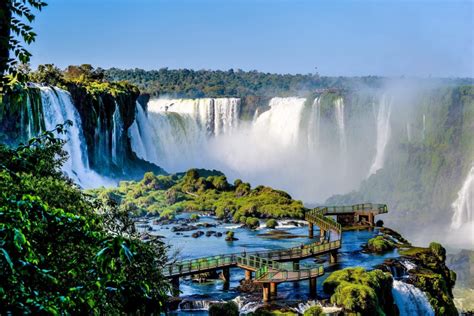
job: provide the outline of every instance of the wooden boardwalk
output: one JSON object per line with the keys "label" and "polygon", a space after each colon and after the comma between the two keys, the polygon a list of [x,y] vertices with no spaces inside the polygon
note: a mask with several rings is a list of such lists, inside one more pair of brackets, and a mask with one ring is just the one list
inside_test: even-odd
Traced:
{"label": "wooden boardwalk", "polygon": [[[337,252],[342,246],[342,227],[337,221],[328,216],[346,215],[363,216],[367,217],[369,222],[373,225],[375,215],[387,213],[387,205],[367,203],[348,206],[333,206],[319,207],[305,212],[305,219],[308,223],[309,229],[309,237],[314,238],[313,230],[316,225],[320,230],[320,235],[315,242],[309,243],[302,246],[279,250],[263,251],[244,253],[224,254],[215,256],[176,262],[165,266],[163,273],[166,277],[171,278],[175,287],[179,287],[179,278],[186,276],[222,269],[224,277],[228,281],[230,267],[238,267],[246,271],[246,279],[252,279],[252,272],[256,274],[254,282],[263,283],[263,297],[265,301],[276,295],[277,284],[288,281],[293,282],[304,280],[310,280],[310,293],[315,295],[316,287],[316,278],[324,274],[324,268],[321,264],[308,266],[300,264],[299,261],[307,258],[329,254],[331,262],[337,262]],[[328,231],[334,232],[336,239],[330,240]]]}

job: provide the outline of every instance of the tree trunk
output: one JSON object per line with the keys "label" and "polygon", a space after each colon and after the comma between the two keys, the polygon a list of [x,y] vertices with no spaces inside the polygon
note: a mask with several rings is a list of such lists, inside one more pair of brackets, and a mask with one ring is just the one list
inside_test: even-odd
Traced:
{"label": "tree trunk", "polygon": [[6,73],[8,69],[9,51],[10,47],[9,46],[9,42],[11,31],[11,27],[10,27],[12,15],[11,6],[11,0],[1,0],[0,3],[0,76]]}

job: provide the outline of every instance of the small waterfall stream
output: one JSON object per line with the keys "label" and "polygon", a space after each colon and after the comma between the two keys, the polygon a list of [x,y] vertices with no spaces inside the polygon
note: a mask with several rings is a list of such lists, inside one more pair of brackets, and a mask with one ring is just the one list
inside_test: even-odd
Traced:
{"label": "small waterfall stream", "polygon": [[369,176],[376,173],[379,169],[383,168],[385,157],[385,150],[390,137],[391,130],[390,125],[391,106],[391,102],[390,98],[384,95],[379,103],[379,107],[377,117],[377,131],[376,150],[376,154],[373,161],[369,171]]}
{"label": "small waterfall stream", "polygon": [[341,156],[345,156],[347,152],[347,145],[346,136],[345,123],[344,102],[342,98],[338,98],[335,102],[335,116],[339,134],[340,154]]}
{"label": "small waterfall stream", "polygon": [[[451,222],[451,229],[456,230],[463,228],[466,228],[468,234],[470,232],[471,236],[470,239],[473,239],[472,229],[474,228],[474,164],[473,162],[471,168],[460,190],[459,190],[457,199],[453,202],[452,206],[454,213]],[[464,237],[469,238],[469,235]]]}
{"label": "small waterfall stream", "polygon": [[423,316],[435,316],[434,312],[424,292],[412,285],[398,280],[394,280],[393,283],[392,293],[394,297],[395,302],[400,312],[400,316],[410,316],[414,315]]}

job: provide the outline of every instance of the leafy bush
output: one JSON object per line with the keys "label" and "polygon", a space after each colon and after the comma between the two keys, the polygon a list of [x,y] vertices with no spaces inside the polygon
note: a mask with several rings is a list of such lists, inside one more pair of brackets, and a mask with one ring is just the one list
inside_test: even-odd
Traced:
{"label": "leafy bush", "polygon": [[267,219],[266,226],[267,228],[271,228],[272,229],[278,226],[278,222],[274,219],[269,219],[268,221]]}
{"label": "leafy bush", "polygon": [[368,249],[374,252],[383,252],[392,250],[396,247],[395,246],[393,242],[388,240],[382,236],[376,236],[376,237],[369,239],[367,245]]}
{"label": "leafy bush", "polygon": [[238,316],[239,314],[239,309],[236,303],[229,301],[230,302],[212,304],[209,309],[209,315],[212,316]]}
{"label": "leafy bush", "polygon": [[323,315],[323,312],[321,306],[313,306],[311,307],[305,311],[303,315],[306,316],[319,316]]}
{"label": "leafy bush", "polygon": [[[0,314],[85,314],[160,313],[170,287],[160,271],[167,260],[164,244],[156,239],[146,243],[142,243],[127,210],[118,209],[114,200],[106,202],[92,201],[59,171],[65,155],[61,148],[63,143],[54,137],[50,131],[40,137],[33,139],[26,145],[13,149],[0,145],[0,188],[0,298]],[[60,125],[56,131],[64,130]]]}
{"label": "leafy bush", "polygon": [[323,283],[323,287],[324,291],[331,295],[331,302],[344,307],[349,312],[359,313],[363,315],[384,315],[384,311],[386,312],[391,310],[393,303],[393,298],[391,292],[393,279],[389,273],[385,273],[380,270],[375,270],[368,272],[362,268],[347,268],[332,273]]}
{"label": "leafy bush", "polygon": [[253,229],[255,229],[259,227],[260,226],[260,222],[259,222],[258,218],[250,217],[246,219],[245,225],[250,228]]}

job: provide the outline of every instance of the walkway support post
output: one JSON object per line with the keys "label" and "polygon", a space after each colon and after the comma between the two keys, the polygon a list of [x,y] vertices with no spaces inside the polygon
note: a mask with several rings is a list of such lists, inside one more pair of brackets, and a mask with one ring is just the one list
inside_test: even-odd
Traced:
{"label": "walkway support post", "polygon": [[374,218],[374,214],[373,212],[369,212],[369,213],[368,217],[370,226],[373,226],[371,227],[375,226]]}
{"label": "walkway support post", "polygon": [[179,276],[176,276],[171,279],[172,291],[171,295],[172,294],[174,296],[179,296]]}
{"label": "walkway support post", "polygon": [[252,271],[250,270],[245,270],[245,280],[247,281],[252,280]]}
{"label": "walkway support post", "polygon": [[325,230],[321,228],[320,231],[320,239],[322,242],[325,238],[326,232]]}
{"label": "walkway support post", "polygon": [[336,263],[337,263],[337,251],[333,251],[329,253],[329,257],[330,261],[331,264]]}
{"label": "walkway support post", "polygon": [[272,282],[271,284],[270,282],[270,297],[272,298],[276,298],[277,296],[277,283]]}
{"label": "walkway support post", "polygon": [[300,266],[299,260],[295,260],[294,262],[293,260],[293,270],[299,270]]}
{"label": "walkway support post", "polygon": [[268,302],[270,297],[270,284],[268,283],[263,283],[263,300],[264,302]]}
{"label": "walkway support post", "polygon": [[316,297],[317,283],[317,279],[315,278],[310,278],[309,281],[310,297]]}
{"label": "walkway support post", "polygon": [[224,268],[223,268],[222,272],[222,276],[224,281],[223,288],[223,290],[229,290],[230,286],[230,268],[228,267]]}
{"label": "walkway support post", "polygon": [[311,223],[308,224],[309,230],[309,238],[314,238],[314,225]]}

